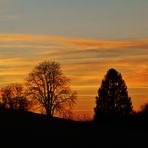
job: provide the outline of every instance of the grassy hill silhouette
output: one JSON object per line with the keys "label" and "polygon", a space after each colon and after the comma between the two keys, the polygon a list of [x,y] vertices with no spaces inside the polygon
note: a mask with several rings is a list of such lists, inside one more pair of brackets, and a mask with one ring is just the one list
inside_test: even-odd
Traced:
{"label": "grassy hill silhouette", "polygon": [[[147,120],[142,115],[138,115],[130,117],[130,119],[122,120],[106,121],[102,121],[96,125],[92,122],[87,122],[68,120],[54,117],[50,119],[46,115],[42,115],[29,112],[23,112],[15,110],[7,109],[0,109],[0,131],[2,139],[8,141],[13,141],[11,144],[15,144],[21,142],[21,143],[25,141],[24,145],[30,142],[36,144],[40,143],[42,145],[51,145],[63,147],[62,146],[68,147],[71,146],[77,147],[79,146],[88,147],[86,146],[93,147],[97,147],[101,146],[106,147],[111,147],[111,146],[115,147],[138,146],[147,146],[146,138],[148,133]],[[10,144],[6,142],[5,145]]]}

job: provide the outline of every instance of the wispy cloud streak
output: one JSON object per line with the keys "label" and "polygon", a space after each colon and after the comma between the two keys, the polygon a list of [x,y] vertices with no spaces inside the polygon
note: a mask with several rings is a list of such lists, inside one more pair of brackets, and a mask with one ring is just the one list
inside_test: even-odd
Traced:
{"label": "wispy cloud streak", "polygon": [[[135,94],[138,88],[141,99],[139,102],[139,107],[148,96],[145,90],[144,92],[141,90],[148,88],[148,39],[125,40],[123,41],[99,40],[85,39],[71,38],[40,35],[16,34],[0,34],[0,75],[1,85],[4,85],[10,82],[22,82],[26,76],[38,62],[45,60],[55,60],[61,63],[65,74],[71,78],[71,82],[72,88],[76,89],[78,92],[80,100],[83,99],[88,103],[90,98],[95,98],[97,91],[106,72],[109,68],[113,67],[122,73],[123,77],[127,83],[129,90],[133,89],[135,90],[129,91],[130,94],[133,98],[134,102],[138,107],[137,100],[140,96]],[[90,109],[93,107],[89,105]]]}

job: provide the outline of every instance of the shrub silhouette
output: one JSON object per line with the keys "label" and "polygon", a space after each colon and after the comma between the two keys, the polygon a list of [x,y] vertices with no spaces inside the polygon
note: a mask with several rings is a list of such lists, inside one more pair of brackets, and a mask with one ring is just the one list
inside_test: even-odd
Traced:
{"label": "shrub silhouette", "polygon": [[95,114],[94,118],[96,121],[99,117],[100,116],[113,116],[111,117],[118,115],[126,115],[132,112],[132,104],[131,99],[128,95],[127,87],[124,80],[122,78],[121,74],[114,69],[109,69],[103,81],[102,82],[101,86],[98,91],[98,95],[96,98],[96,105],[95,110],[94,108]]}
{"label": "shrub silhouette", "polygon": [[0,93],[1,91],[1,107],[4,108],[16,109],[24,111],[27,111],[29,108],[29,104],[32,103],[28,100],[27,99],[23,85],[22,85],[18,83],[13,83],[15,84],[11,84],[6,86],[2,88],[1,87]]}
{"label": "shrub silhouette", "polygon": [[144,114],[148,114],[148,103],[145,103],[145,104],[141,106],[141,112]]}

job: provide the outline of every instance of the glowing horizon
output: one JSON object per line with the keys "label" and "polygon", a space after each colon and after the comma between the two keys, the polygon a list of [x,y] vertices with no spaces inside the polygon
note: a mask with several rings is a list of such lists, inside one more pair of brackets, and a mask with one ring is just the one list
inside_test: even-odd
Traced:
{"label": "glowing horizon", "polygon": [[140,0],[92,0],[41,0],[0,0],[0,25],[1,23],[0,32],[0,87],[15,82],[22,83],[27,75],[27,74],[31,72],[35,65],[45,60],[54,60],[60,63],[64,73],[67,76],[71,79],[71,87],[78,92],[78,96],[77,103],[74,108],[74,112],[82,115],[86,113],[92,115],[95,104],[95,97],[102,80],[108,69],[113,68],[120,72],[127,85],[135,110],[139,110],[141,105],[148,101],[148,21],[147,17],[148,11],[148,1]]}
{"label": "glowing horizon", "polygon": [[[78,97],[76,106],[74,108],[74,112],[78,112],[86,114],[92,114],[95,103],[95,96],[97,95],[97,91],[100,86],[102,80],[108,69],[113,67],[117,69],[122,75],[126,83],[128,88],[129,94],[132,98],[133,104],[135,110],[140,109],[140,106],[147,101],[148,97],[148,92],[147,94],[148,86],[148,70],[147,66],[148,62],[147,58],[148,50],[148,39],[131,40],[121,41],[82,39],[59,37],[55,37],[44,35],[38,35],[16,34],[0,34],[0,49],[3,53],[0,62],[0,66],[1,70],[0,72],[1,86],[6,85],[10,83],[23,82],[26,77],[39,62],[46,60],[54,60],[60,63],[62,68],[64,72],[71,80],[71,87],[78,92]],[[136,65],[136,71],[135,68],[135,63]]]}

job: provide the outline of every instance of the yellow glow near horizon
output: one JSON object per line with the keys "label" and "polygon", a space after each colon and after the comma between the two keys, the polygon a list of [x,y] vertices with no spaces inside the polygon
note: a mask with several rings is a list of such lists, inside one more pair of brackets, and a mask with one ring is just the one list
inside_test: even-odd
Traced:
{"label": "yellow glow near horizon", "polygon": [[5,85],[9,83],[19,82],[23,82],[27,75],[33,68],[37,64],[42,61],[47,60],[54,60],[60,63],[64,72],[71,80],[71,87],[78,92],[78,100],[76,105],[74,109],[75,114],[80,113],[86,113],[93,114],[93,109],[95,105],[95,96],[97,95],[97,91],[100,86],[102,80],[108,69],[113,67],[117,69],[122,75],[128,87],[129,94],[132,98],[133,103],[136,110],[140,109],[140,106],[148,100],[148,39],[117,41],[99,40],[58,37],[39,35],[15,34],[0,34],[0,74],[1,86]]}

